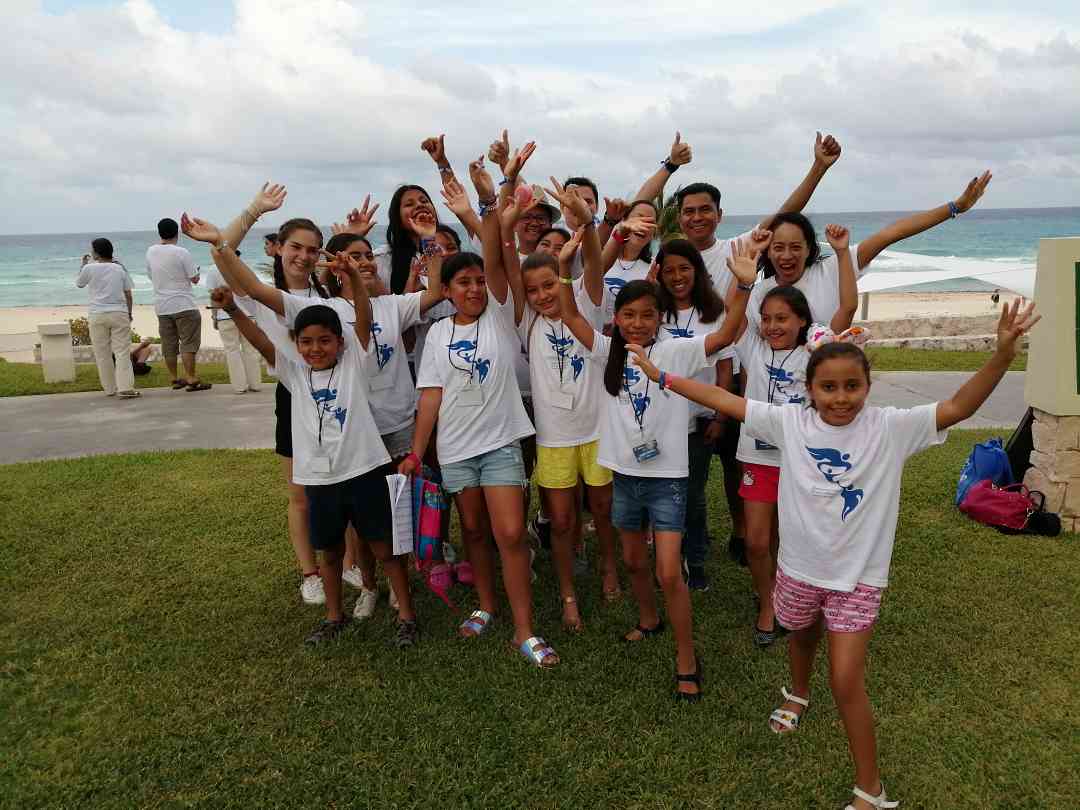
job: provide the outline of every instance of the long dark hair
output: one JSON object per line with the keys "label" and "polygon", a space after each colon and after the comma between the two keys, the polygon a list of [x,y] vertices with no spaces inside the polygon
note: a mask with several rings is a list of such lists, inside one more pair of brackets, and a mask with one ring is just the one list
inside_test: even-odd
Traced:
{"label": "long dark hair", "polygon": [[[779,226],[785,224],[791,224],[796,226],[801,230],[808,249],[803,269],[810,267],[821,258],[821,251],[814,226],[807,217],[800,213],[794,212],[777,213],[766,227],[774,233]],[[769,257],[769,253],[766,249],[761,254],[758,260],[758,270],[762,272],[766,279],[775,276],[776,272]]]}
{"label": "long dark hair", "polygon": [[[610,349],[604,372],[604,387],[611,396],[619,396],[624,384],[624,371],[627,359],[626,342],[616,324],[612,329]],[[650,297],[658,304],[658,295],[656,286],[646,280],[635,280],[627,283],[617,295],[614,304],[616,313],[623,307],[645,297]]]}
{"label": "long dark hair", "polygon": [[[295,230],[305,230],[317,235],[319,247],[323,247],[323,234],[316,224],[310,219],[302,218],[294,218],[287,221],[280,226],[277,237],[277,244],[280,248]],[[274,257],[274,285],[278,290],[289,291],[280,254],[276,253]],[[321,298],[328,298],[329,294],[317,278],[316,274],[313,272],[309,274],[308,284]]]}
{"label": "long dark hair", "polygon": [[[629,219],[632,211],[638,206],[643,204],[652,208],[654,215],[654,219],[659,220],[659,213],[657,207],[651,200],[639,199],[633,202],[628,206],[622,219],[625,221]],[[652,259],[652,250],[651,243],[646,243],[639,254],[637,258],[642,261],[651,263]]]}
{"label": "long dark hair", "polygon": [[778,286],[768,291],[763,298],[760,306],[759,313],[763,311],[766,302],[771,298],[778,298],[787,304],[796,316],[804,321],[804,325],[799,329],[796,346],[802,346],[806,344],[809,329],[813,322],[811,311],[808,301],[802,291],[793,286]]}
{"label": "long dark hair", "polygon": [[669,255],[682,257],[691,263],[694,269],[694,279],[690,294],[692,305],[699,312],[699,320],[704,323],[711,323],[716,321],[724,311],[724,304],[717,292],[699,251],[687,239],[672,239],[662,244],[656,259],[660,267],[657,279],[658,283],[658,306],[665,320],[677,320],[678,314],[675,300],[663,281],[663,260]]}
{"label": "long dark hair", "polygon": [[[334,234],[326,244],[326,251],[333,254],[346,250],[356,242],[363,242],[370,251],[372,248],[371,243],[365,238],[356,234],[346,233]],[[343,288],[339,279],[333,272],[326,274],[325,286],[330,296],[336,298],[341,297]]]}
{"label": "long dark hair", "polygon": [[[389,220],[386,232],[386,240],[391,252],[391,266],[390,289],[392,293],[402,294],[409,277],[413,257],[417,252],[418,246],[414,240],[414,235],[407,227],[401,216],[401,200],[408,191],[417,191],[423,193],[431,202],[431,197],[422,186],[408,184],[400,186],[394,193],[389,204]],[[438,214],[432,202],[436,224],[438,224]]]}
{"label": "long dark hair", "polygon": [[820,365],[827,360],[842,357],[847,357],[855,359],[861,363],[868,385],[870,381],[871,365],[869,359],[860,347],[852,343],[840,342],[830,342],[819,347],[812,353],[805,370],[806,380],[806,387],[810,406],[816,409],[816,405],[810,395],[810,391],[813,379]]}

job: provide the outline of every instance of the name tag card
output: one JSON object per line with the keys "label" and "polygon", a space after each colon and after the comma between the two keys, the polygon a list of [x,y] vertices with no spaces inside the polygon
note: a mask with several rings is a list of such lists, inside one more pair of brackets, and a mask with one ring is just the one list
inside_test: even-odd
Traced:
{"label": "name tag card", "polygon": [[561,391],[553,391],[549,393],[550,400],[553,407],[565,410],[573,410],[574,402],[574,394]]}
{"label": "name tag card", "polygon": [[331,471],[331,461],[329,456],[324,454],[317,454],[312,457],[309,467],[313,473],[324,474],[329,474]]}
{"label": "name tag card", "polygon": [[483,405],[483,394],[482,387],[474,384],[468,384],[462,388],[457,397],[457,403],[465,407],[478,407]]}
{"label": "name tag card", "polygon": [[384,370],[370,377],[370,391],[380,391],[387,390],[393,387],[393,379],[391,375],[388,371]]}

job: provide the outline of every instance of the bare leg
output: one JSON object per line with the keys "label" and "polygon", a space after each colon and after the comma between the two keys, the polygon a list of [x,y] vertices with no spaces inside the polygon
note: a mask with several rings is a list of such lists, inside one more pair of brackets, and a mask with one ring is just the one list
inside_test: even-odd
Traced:
{"label": "bare leg", "polygon": [[[655,593],[647,543],[647,534],[645,530],[634,531],[619,529],[622,544],[623,562],[629,576],[633,593],[638,605],[640,626],[648,629],[656,627],[660,621]],[[635,629],[626,634],[627,640],[634,641],[642,639],[641,633]]]}
{"label": "bare leg", "polygon": [[524,505],[519,486],[490,486],[482,488],[493,533],[502,563],[504,584],[510,604],[515,628],[514,642],[517,647],[533,635],[532,596],[529,552],[525,539]]}
{"label": "bare leg", "polygon": [[540,488],[542,503],[551,523],[551,548],[553,561],[559,582],[563,624],[574,629],[582,629],[580,612],[576,603],[576,596],[573,579],[574,547],[575,534],[579,527],[576,487],[564,489]]}
{"label": "bare leg", "polygon": [[[693,639],[692,612],[688,588],[682,576],[681,553],[682,533],[677,531],[665,531],[655,530],[654,534],[656,554],[656,573],[664,593],[668,617],[673,629],[677,647],[676,656],[677,672],[685,674],[696,673],[696,664]],[[680,682],[677,687],[681,693],[696,694],[699,690],[694,683]]]}
{"label": "bare leg", "polygon": [[[872,628],[856,633],[829,632],[830,684],[834,699],[847,733],[850,751],[855,765],[855,784],[870,795],[877,796],[881,792],[873,714],[865,686],[865,662],[868,645],[873,632]],[[852,803],[856,808],[871,808],[864,800],[856,798]]]}
{"label": "bare leg", "polygon": [[612,484],[600,486],[587,486],[586,491],[597,535],[600,554],[604,593],[612,593],[620,590],[617,565],[616,548],[616,533],[611,521]]}
{"label": "bare leg", "polygon": [[186,380],[189,384],[197,381],[196,372],[196,357],[195,353],[189,352],[183,352],[181,356],[184,368]]}
{"label": "bare leg", "polygon": [[282,457],[282,467],[288,489],[288,528],[290,541],[301,572],[306,575],[318,572],[315,556],[310,544],[309,527],[309,509],[306,493],[303,486],[292,483],[292,459]]}
{"label": "bare leg", "polygon": [[343,544],[337,548],[321,551],[322,561],[321,571],[326,598],[327,619],[331,621],[341,621],[343,617],[342,598],[342,563],[344,548]]}
{"label": "bare leg", "polygon": [[496,610],[494,575],[494,561],[491,547],[488,541],[488,525],[487,508],[483,491],[478,487],[469,487],[454,496],[460,520],[462,540],[468,552],[468,557],[473,569],[474,583],[478,598],[480,610],[493,614]]}
{"label": "bare leg", "polygon": [[392,553],[392,544],[386,540],[379,541],[370,541],[371,550],[380,561],[389,578],[395,593],[398,597],[398,613],[400,621],[414,621],[416,617],[411,599],[411,595],[408,585],[408,575],[403,557],[395,557]]}
{"label": "bare leg", "polygon": [[[792,681],[791,693],[808,700],[810,695],[810,681],[815,657],[822,633],[822,620],[820,616],[815,624],[808,628],[791,632],[788,640],[789,659]],[[806,708],[801,705],[787,700],[780,707],[800,716]],[[773,728],[782,732],[787,730],[774,723]]]}
{"label": "bare leg", "polygon": [[746,546],[747,560],[753,580],[754,588],[760,600],[760,606],[756,621],[758,629],[765,631],[774,630],[775,618],[772,597],[775,580],[775,559],[772,553],[771,544],[777,509],[776,504],[753,501],[744,502],[744,511],[746,527]]}

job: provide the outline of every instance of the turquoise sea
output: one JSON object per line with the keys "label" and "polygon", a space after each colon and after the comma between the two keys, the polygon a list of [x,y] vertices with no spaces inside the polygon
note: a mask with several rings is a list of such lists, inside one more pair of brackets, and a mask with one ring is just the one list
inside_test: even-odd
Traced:
{"label": "turquoise sea", "polygon": [[[86,303],[86,293],[73,285],[83,253],[88,253],[90,240],[102,235],[113,241],[116,257],[132,272],[136,303],[152,303],[152,290],[143,265],[146,248],[157,241],[155,231],[81,234],[17,235],[0,236],[0,307],[76,305]],[[1039,238],[1080,235],[1080,207],[1036,209],[978,209],[896,245],[893,250],[930,257],[960,257],[976,260],[988,270],[1027,267],[1034,265]],[[826,213],[809,215],[820,232],[828,222],[839,222],[851,228],[855,241],[874,232],[905,213],[901,212],[871,212],[867,213]],[[725,217],[717,234],[722,237],[732,236],[754,227],[760,216],[732,216]],[[955,279],[918,286],[923,290],[984,290],[991,286],[975,279]],[[266,260],[262,252],[262,230],[253,231],[240,247],[247,260],[257,263]],[[211,264],[206,245],[181,240],[201,265]],[[889,270],[927,270],[927,265],[910,259],[900,266],[890,261]],[[373,232],[373,243],[381,243],[380,235]],[[207,291],[201,288],[200,295],[206,299]]]}

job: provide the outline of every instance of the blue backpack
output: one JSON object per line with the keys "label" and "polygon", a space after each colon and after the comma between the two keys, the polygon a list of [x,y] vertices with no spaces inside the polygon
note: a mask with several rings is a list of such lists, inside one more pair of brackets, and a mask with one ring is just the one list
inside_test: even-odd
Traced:
{"label": "blue backpack", "polygon": [[972,485],[980,481],[989,480],[997,486],[1005,486],[1015,483],[1008,456],[1003,447],[1002,438],[993,438],[975,445],[962,469],[957,488],[955,503],[958,507]]}

